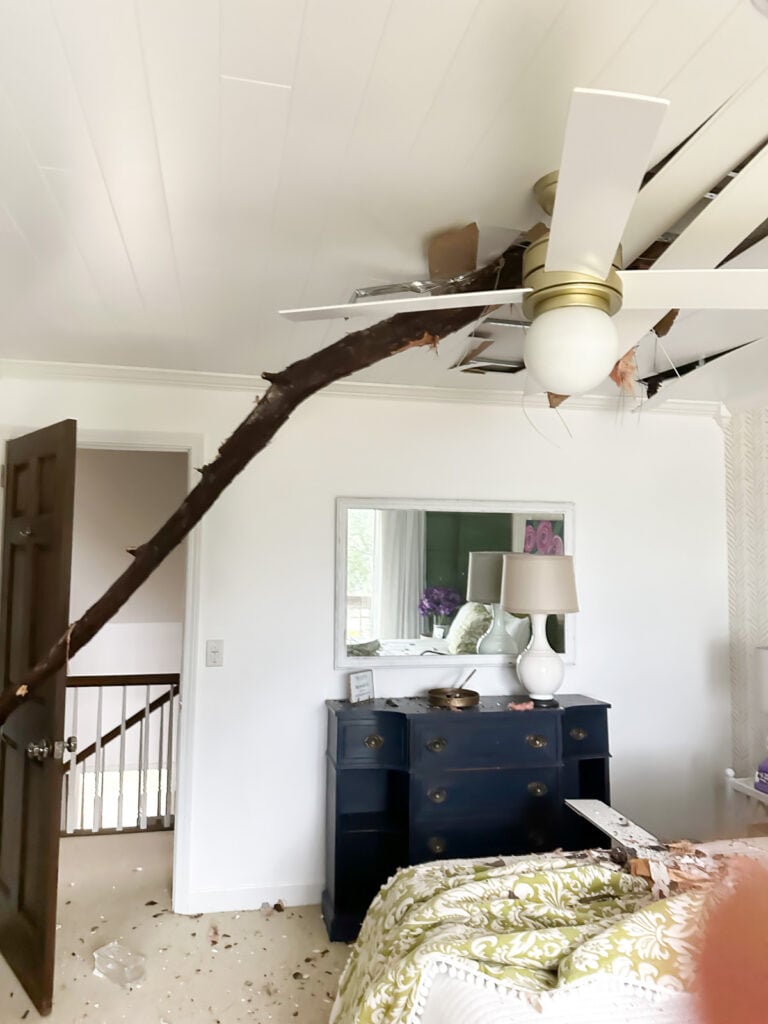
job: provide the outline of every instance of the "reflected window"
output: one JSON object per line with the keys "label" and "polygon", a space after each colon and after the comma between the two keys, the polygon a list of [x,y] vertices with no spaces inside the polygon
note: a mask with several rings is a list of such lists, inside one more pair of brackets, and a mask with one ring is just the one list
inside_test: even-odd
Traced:
{"label": "reflected window", "polygon": [[347,529],[347,567],[346,632],[350,642],[366,641],[373,637],[373,601],[374,597],[376,509],[349,509]]}

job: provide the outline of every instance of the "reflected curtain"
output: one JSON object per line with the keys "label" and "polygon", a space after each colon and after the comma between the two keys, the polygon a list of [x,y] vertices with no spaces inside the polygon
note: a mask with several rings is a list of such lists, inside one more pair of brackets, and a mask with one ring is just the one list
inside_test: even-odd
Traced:
{"label": "reflected curtain", "polygon": [[418,611],[418,603],[424,585],[425,565],[425,512],[416,510],[377,510],[375,531],[374,636],[379,639],[416,638],[420,631],[420,617]]}

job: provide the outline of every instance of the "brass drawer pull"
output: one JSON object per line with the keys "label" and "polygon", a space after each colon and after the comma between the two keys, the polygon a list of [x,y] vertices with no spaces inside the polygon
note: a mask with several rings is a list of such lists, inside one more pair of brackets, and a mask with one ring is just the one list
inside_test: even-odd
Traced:
{"label": "brass drawer pull", "polygon": [[426,745],[429,750],[434,753],[439,753],[446,749],[447,745],[447,740],[441,736],[428,741]]}
{"label": "brass drawer pull", "polygon": [[588,734],[587,730],[581,727],[575,727],[570,730],[569,736],[576,741],[582,741],[587,738]]}
{"label": "brass drawer pull", "polygon": [[445,802],[447,798],[447,792],[444,788],[428,789],[427,796],[434,804],[441,804]]}
{"label": "brass drawer pull", "polygon": [[526,737],[526,743],[531,747],[535,749],[542,749],[548,745],[548,740],[544,736],[537,734],[531,734]]}
{"label": "brass drawer pull", "polygon": [[364,745],[371,750],[378,750],[384,745],[384,740],[382,736],[378,734],[370,734],[364,738]]}
{"label": "brass drawer pull", "polygon": [[427,844],[429,849],[432,853],[439,854],[444,852],[446,848],[446,842],[442,837],[436,836],[431,836]]}
{"label": "brass drawer pull", "polygon": [[548,791],[548,787],[543,782],[531,782],[528,786],[528,791],[532,796],[539,797],[546,795]]}

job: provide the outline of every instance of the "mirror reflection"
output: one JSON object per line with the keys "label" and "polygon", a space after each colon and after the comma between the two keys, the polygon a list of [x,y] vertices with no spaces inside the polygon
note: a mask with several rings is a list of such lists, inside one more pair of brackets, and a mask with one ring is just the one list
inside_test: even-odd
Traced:
{"label": "mirror reflection", "polygon": [[[422,660],[444,656],[501,654],[508,658],[522,652],[531,637],[529,616],[506,613],[499,604],[502,554],[511,551],[544,554],[571,553],[569,506],[548,503],[538,506],[456,503],[454,507],[434,508],[375,501],[365,504],[342,500],[339,511],[339,581],[343,606],[336,609],[343,621],[343,650],[348,659],[414,656]],[[548,639],[555,651],[566,652],[565,617],[552,615],[547,620]]]}

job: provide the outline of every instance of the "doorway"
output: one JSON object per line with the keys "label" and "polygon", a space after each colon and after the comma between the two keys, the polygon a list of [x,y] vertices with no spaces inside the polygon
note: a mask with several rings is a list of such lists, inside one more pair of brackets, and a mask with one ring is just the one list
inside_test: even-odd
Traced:
{"label": "doorway", "polygon": [[[74,593],[72,615],[68,613],[77,449],[120,452],[126,455],[173,453],[180,463],[182,483],[169,508],[152,507],[159,485],[156,480],[130,486],[114,511],[112,498],[92,496],[87,503],[94,515],[85,532],[93,542],[113,517],[122,518],[131,500],[151,509],[152,522],[135,524],[141,533],[124,547],[145,542],[193,485],[191,466],[200,464],[200,438],[159,434],[85,432],[76,443],[76,423],[71,420],[32,432],[20,428],[4,431],[9,441],[5,455],[5,481],[0,649],[3,687],[14,687],[81,611]],[[13,713],[0,731],[4,751],[12,754],[2,759],[4,807],[17,810],[30,800],[37,813],[2,814],[0,834],[5,872],[1,889],[0,948],[41,1013],[50,1012],[55,951],[56,879],[61,819],[62,767],[77,754],[75,734],[64,740],[66,675],[63,670],[51,677],[29,702]],[[99,657],[119,658],[120,684],[127,684],[129,669],[151,652],[157,666],[158,650],[176,659],[177,672],[162,674],[164,684],[174,674],[166,702],[171,706],[183,676],[193,680],[196,642],[197,540],[190,538],[183,573],[186,579],[182,621],[171,628],[170,608],[178,615],[178,604],[163,596],[159,630],[167,642],[152,646],[147,635],[130,645],[113,636]],[[175,811],[172,778],[157,765],[158,818],[173,818]],[[148,728],[136,769],[144,774],[144,808],[135,827],[148,824],[151,733]],[[109,578],[92,594],[79,591],[86,607],[121,570],[110,565],[108,548],[97,546],[92,562],[98,571],[110,566]],[[182,904],[188,887],[188,842],[180,843],[173,855],[173,878],[180,878]],[[90,836],[79,839],[92,850],[105,842],[91,837],[103,831],[104,817],[97,809],[90,822]],[[176,723],[181,748],[190,744],[185,720]],[[125,636],[138,626],[129,612]],[[174,710],[169,706],[164,721],[167,732]],[[104,661],[90,667],[102,673],[109,667]],[[107,759],[102,758],[101,779],[106,778]],[[180,823],[188,828],[188,814],[181,812]],[[191,798],[181,785],[182,805]],[[141,720],[150,718],[146,700]],[[40,800],[44,781],[48,798]],[[105,790],[99,785],[99,799],[104,800]],[[189,705],[193,702],[194,688],[190,686]]]}
{"label": "doorway", "polygon": [[[175,806],[179,695],[186,587],[186,543],[173,552],[90,643],[69,662],[64,725],[76,748],[63,768],[62,836],[173,830]],[[77,620],[130,563],[131,548],[144,541],[175,510],[187,492],[188,454],[181,452],[78,448],[76,462],[71,579],[70,620]]]}

